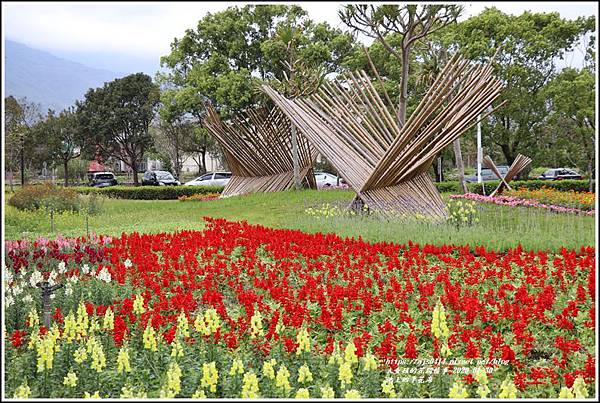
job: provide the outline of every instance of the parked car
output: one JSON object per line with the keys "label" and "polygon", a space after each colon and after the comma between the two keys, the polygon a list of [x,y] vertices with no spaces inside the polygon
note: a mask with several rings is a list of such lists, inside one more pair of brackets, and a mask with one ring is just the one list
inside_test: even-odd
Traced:
{"label": "parked car", "polygon": [[231,172],[210,172],[183,184],[186,186],[224,186],[228,183],[231,178],[232,174]]}
{"label": "parked car", "polygon": [[578,173],[573,170],[565,168],[558,168],[554,169],[549,169],[537,178],[540,180],[553,180],[574,179],[583,179],[582,175]]}
{"label": "parked car", "polygon": [[170,172],[166,171],[145,171],[142,181],[142,185],[159,186],[176,186],[181,184]]}
{"label": "parked car", "polygon": [[118,184],[117,180],[115,176],[112,172],[94,172],[92,173],[88,173],[89,184],[87,185],[94,187],[102,187],[113,186]]}
{"label": "parked car", "polygon": [[340,187],[347,188],[348,186],[346,182],[343,178],[339,178],[339,186],[338,183],[338,176],[325,172],[315,172],[315,178],[318,189],[334,187]]}
{"label": "parked car", "polygon": [[[490,181],[496,181],[500,179],[497,176],[491,169],[487,168],[481,168],[481,177],[483,182]],[[505,177],[508,171],[509,167],[505,165],[497,166],[498,170],[502,177]],[[477,175],[471,175],[465,177],[465,182],[470,182],[475,183],[479,181]]]}

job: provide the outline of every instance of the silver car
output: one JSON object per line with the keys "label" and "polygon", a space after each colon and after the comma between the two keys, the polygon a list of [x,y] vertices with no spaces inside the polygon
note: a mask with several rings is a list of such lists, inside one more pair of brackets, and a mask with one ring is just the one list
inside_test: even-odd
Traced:
{"label": "silver car", "polygon": [[232,172],[210,172],[183,184],[186,186],[226,186],[232,176]]}
{"label": "silver car", "polygon": [[316,184],[318,189],[339,187],[340,188],[347,188],[348,186],[343,178],[339,178],[339,185],[338,182],[338,176],[325,172],[316,172],[315,175]]}

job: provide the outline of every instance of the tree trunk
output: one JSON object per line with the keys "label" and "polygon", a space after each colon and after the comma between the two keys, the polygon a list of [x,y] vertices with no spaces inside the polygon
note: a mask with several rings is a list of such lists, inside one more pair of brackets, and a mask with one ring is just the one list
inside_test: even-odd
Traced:
{"label": "tree trunk", "polygon": [[202,165],[201,168],[203,172],[201,173],[205,173],[207,172],[206,155],[206,150],[204,150],[200,153],[201,157],[200,160]]}
{"label": "tree trunk", "polygon": [[134,186],[139,186],[138,176],[137,167],[137,161],[135,157],[130,157],[130,167],[132,170],[133,179],[134,183]]}
{"label": "tree trunk", "polygon": [[24,138],[25,137],[21,136],[20,164],[21,176],[21,188],[23,188],[25,184],[25,171],[24,152]]}
{"label": "tree trunk", "polygon": [[68,160],[64,160],[63,162],[64,170],[64,186],[67,187],[68,187]]}
{"label": "tree trunk", "polygon": [[291,134],[292,147],[293,165],[293,170],[294,186],[296,190],[301,190],[301,185],[299,169],[298,141],[297,138],[297,129],[292,123]]}
{"label": "tree trunk", "polygon": [[456,166],[458,173],[459,184],[459,188],[462,193],[469,193],[465,182],[464,167],[461,150],[460,144],[460,140],[458,137],[453,143],[454,152],[455,156]]}
{"label": "tree trunk", "polygon": [[402,67],[400,89],[400,94],[398,108],[398,120],[400,128],[404,125],[406,118],[406,112],[407,96],[408,88],[409,66],[409,55],[410,49],[402,47]]}
{"label": "tree trunk", "polygon": [[515,150],[509,145],[511,144],[500,144],[504,156],[506,160],[507,165],[510,166],[513,162],[516,156],[515,154]]}

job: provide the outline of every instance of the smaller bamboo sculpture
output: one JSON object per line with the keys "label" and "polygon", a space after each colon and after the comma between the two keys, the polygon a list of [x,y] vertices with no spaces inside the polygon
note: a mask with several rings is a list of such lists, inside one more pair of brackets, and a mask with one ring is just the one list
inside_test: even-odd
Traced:
{"label": "smaller bamboo sculpture", "polygon": [[[205,125],[223,149],[227,163],[232,173],[232,177],[222,193],[221,198],[255,192],[273,192],[291,188],[294,183],[291,137],[291,122],[278,108],[274,108],[269,111],[265,108],[252,109],[240,114],[229,123],[222,122],[218,113],[211,105],[207,104],[207,116],[204,121]],[[305,179],[309,187],[316,188],[316,184],[312,168],[317,154],[315,148],[310,145],[304,136],[298,135],[298,148],[300,172],[300,179]]]}
{"label": "smaller bamboo sculpture", "polygon": [[500,182],[494,191],[489,195],[492,196],[502,193],[503,189],[506,188],[512,191],[512,189],[508,183],[517,175],[527,166],[532,162],[531,158],[525,156],[519,153],[509,168],[505,176],[503,178],[497,167],[493,161],[489,156],[485,156],[482,161],[485,167],[489,168],[500,180]]}

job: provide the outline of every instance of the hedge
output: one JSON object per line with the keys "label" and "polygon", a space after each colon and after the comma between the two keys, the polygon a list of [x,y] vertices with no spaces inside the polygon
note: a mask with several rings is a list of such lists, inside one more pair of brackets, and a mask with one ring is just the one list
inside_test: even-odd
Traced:
{"label": "hedge", "polygon": [[91,187],[73,187],[78,192],[84,194],[94,193],[112,198],[122,199],[145,200],[175,200],[182,196],[189,196],[197,194],[222,193],[224,186],[133,186],[110,186],[101,188]]}
{"label": "hedge", "polygon": [[[556,181],[540,180],[526,180],[524,181],[512,181],[509,183],[512,188],[517,189],[522,187],[531,190],[539,189],[543,187],[553,188],[562,191],[567,191],[571,190],[579,192],[585,192],[589,191],[589,180],[560,180]],[[458,193],[458,181],[436,182],[435,184],[438,190],[443,193],[447,192],[454,193]],[[482,187],[480,183],[467,183],[467,186],[470,192],[479,194],[483,194]],[[488,181],[483,183],[487,195],[499,184],[499,181]]]}

